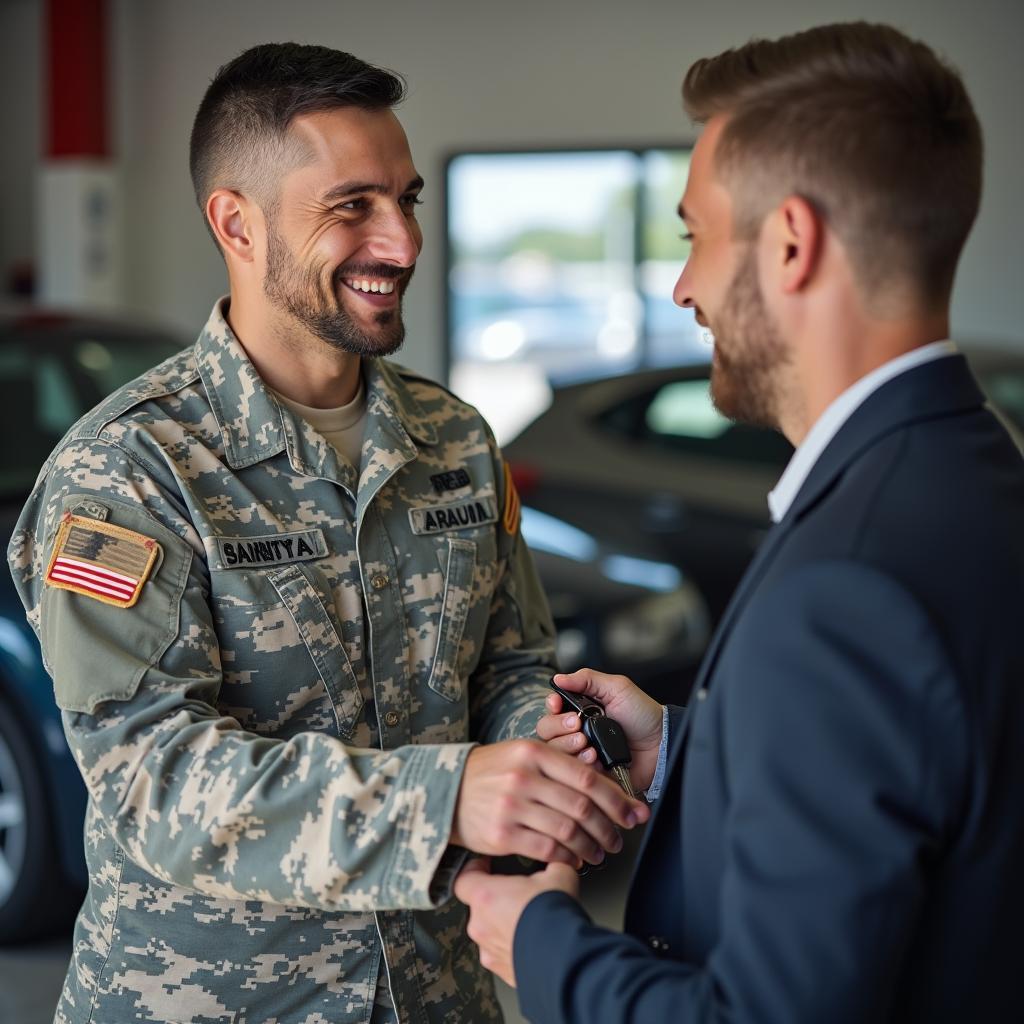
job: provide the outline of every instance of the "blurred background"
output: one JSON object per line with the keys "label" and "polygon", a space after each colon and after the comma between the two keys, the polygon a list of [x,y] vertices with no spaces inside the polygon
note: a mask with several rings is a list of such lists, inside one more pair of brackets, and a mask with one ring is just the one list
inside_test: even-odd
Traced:
{"label": "blurred background", "polygon": [[[1018,440],[1024,433],[1024,212],[1019,185],[1024,157],[1024,66],[1019,55],[1024,13],[1020,0],[982,0],[970,5],[934,0],[726,0],[710,5],[664,0],[521,0],[515,5],[474,0],[398,1],[373,7],[329,0],[0,0],[0,424],[0,511],[6,536],[46,454],[68,426],[103,395],[194,338],[226,284],[224,269],[195,208],[188,172],[188,139],[194,112],[215,69],[251,44],[289,40],[327,44],[399,71],[409,79],[409,98],[398,111],[426,186],[419,213],[426,244],[406,304],[407,342],[397,359],[443,381],[485,411],[505,449],[525,504],[523,523],[556,616],[563,668],[589,663],[631,674],[660,698],[682,702],[709,634],[768,524],[765,498],[790,454],[783,439],[722,421],[707,400],[707,348],[690,315],[671,305],[671,287],[687,255],[673,211],[683,190],[694,132],[681,113],[680,82],[691,61],[756,36],[773,36],[833,20],[886,20],[931,44],[961,69],[985,130],[986,168],[983,206],[960,268],[953,307],[953,335],[968,353],[994,405]],[[82,794],[34,643],[10,584],[0,581],[0,1023],[50,1020],[68,955],[68,922],[80,898]],[[587,900],[602,920],[617,925],[628,860],[587,880]]]}

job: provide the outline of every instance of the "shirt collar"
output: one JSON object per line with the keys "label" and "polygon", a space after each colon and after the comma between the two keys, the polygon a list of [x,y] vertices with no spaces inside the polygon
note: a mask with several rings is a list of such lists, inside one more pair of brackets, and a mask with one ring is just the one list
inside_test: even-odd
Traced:
{"label": "shirt collar", "polygon": [[942,340],[916,348],[881,365],[854,383],[831,403],[813,425],[801,444],[795,451],[775,488],[767,496],[772,521],[776,523],[783,519],[814,466],[830,442],[860,405],[886,382],[916,367],[937,359],[956,354],[957,350],[952,341]]}
{"label": "shirt collar", "polygon": [[[309,440],[291,411],[283,408],[259,375],[226,320],[227,298],[218,299],[195,346],[198,369],[223,437],[227,461],[234,469],[250,465],[287,449],[295,468],[318,476],[324,472],[324,460],[335,459],[332,447]],[[380,440],[416,452],[409,438],[428,445],[437,444],[438,436],[432,420],[408,390],[399,368],[383,360],[363,359],[368,421],[367,438],[377,441],[376,432],[382,432]]]}

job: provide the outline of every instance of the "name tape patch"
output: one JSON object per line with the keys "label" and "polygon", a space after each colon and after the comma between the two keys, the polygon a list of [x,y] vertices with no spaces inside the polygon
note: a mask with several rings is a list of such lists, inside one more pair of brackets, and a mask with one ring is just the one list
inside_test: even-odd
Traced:
{"label": "name tape patch", "polygon": [[410,522],[413,533],[419,535],[427,535],[463,529],[497,522],[498,518],[496,503],[493,497],[485,496],[442,505],[409,509]]}
{"label": "name tape patch", "polygon": [[301,531],[237,538],[214,537],[221,568],[242,568],[252,566],[271,566],[321,558],[327,555],[327,547],[321,529],[313,529]]}
{"label": "name tape patch", "polygon": [[130,608],[136,603],[161,551],[159,543],[145,535],[102,521],[67,513],[62,518],[45,578],[45,585],[78,593],[119,608]]}

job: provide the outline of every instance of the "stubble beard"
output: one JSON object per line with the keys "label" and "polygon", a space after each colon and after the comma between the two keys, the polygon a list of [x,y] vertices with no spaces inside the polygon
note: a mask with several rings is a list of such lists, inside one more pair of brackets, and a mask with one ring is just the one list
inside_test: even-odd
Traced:
{"label": "stubble beard", "polygon": [[[404,271],[402,281],[395,279],[393,268],[378,267],[367,273],[368,268],[347,267],[328,275],[322,262],[303,266],[297,264],[284,239],[268,224],[267,270],[264,279],[264,293],[272,304],[305,330],[336,350],[371,358],[391,355],[401,348],[406,335],[401,310],[401,300],[412,272]],[[345,287],[343,276],[358,277],[362,276],[394,279],[400,292],[399,304],[395,308],[377,311],[372,318],[378,330],[369,332],[359,326],[339,299],[340,289]]]}
{"label": "stubble beard", "polygon": [[751,244],[744,254],[729,287],[726,300],[712,327],[715,340],[715,358],[711,374],[711,398],[716,408],[727,418],[759,427],[779,428],[784,372],[791,362],[791,357],[765,304],[758,277],[754,248]]}

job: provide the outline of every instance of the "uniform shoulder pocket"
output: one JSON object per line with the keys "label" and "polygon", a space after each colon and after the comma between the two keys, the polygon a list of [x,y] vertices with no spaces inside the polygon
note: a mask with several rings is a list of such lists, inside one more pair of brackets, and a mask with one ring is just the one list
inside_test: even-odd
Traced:
{"label": "uniform shoulder pocket", "polygon": [[63,711],[93,713],[103,701],[125,701],[133,698],[146,671],[157,663],[179,633],[181,604],[193,553],[186,543],[139,507],[91,496],[68,496],[55,535],[50,539],[41,594],[40,637],[45,661],[53,678],[57,704]]}

